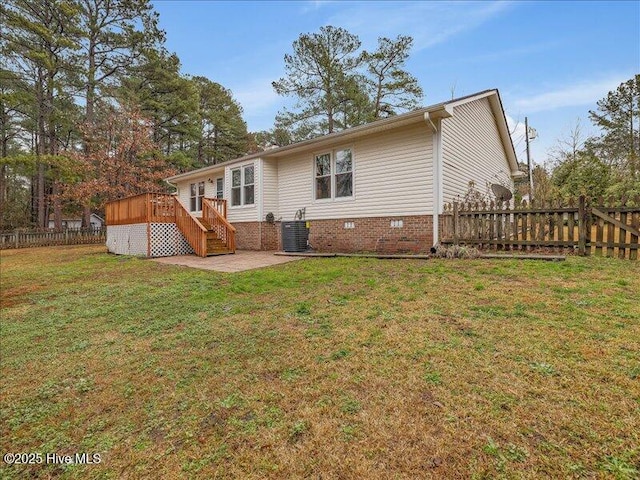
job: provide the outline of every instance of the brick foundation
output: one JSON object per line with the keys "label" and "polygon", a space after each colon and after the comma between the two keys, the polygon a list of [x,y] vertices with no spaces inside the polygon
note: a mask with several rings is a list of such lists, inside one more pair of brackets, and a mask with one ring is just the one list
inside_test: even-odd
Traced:
{"label": "brick foundation", "polygon": [[[326,220],[308,220],[310,224],[309,242],[315,251],[349,253],[365,252],[388,253],[428,253],[433,243],[433,219],[431,215],[422,216],[349,218]],[[280,221],[273,224],[265,222],[240,222],[234,224],[236,231],[236,244],[238,249],[257,250],[282,250],[281,227]],[[402,227],[391,227],[391,221],[402,221]],[[345,222],[353,223],[353,228],[345,228]]]}
{"label": "brick foundation", "polygon": [[[423,216],[379,217],[327,220],[310,220],[309,242],[313,249],[320,252],[332,252],[351,253],[362,252],[391,253],[428,253],[433,243],[433,220],[431,215]],[[396,228],[391,227],[391,221],[402,221],[402,227]],[[352,222],[354,228],[345,228],[345,222]]]}
{"label": "brick foundation", "polygon": [[232,224],[236,229],[236,248],[243,250],[261,250],[260,222],[235,222]]}
{"label": "brick foundation", "polygon": [[272,223],[262,222],[262,228],[261,232],[262,242],[262,249],[272,251],[279,251],[282,249],[281,238],[281,223],[279,222]]}

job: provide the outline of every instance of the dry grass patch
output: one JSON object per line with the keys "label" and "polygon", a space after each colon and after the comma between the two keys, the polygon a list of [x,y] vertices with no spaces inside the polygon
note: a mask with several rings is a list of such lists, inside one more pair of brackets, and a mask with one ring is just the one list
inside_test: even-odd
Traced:
{"label": "dry grass patch", "polygon": [[238,274],[223,274],[161,265],[137,259],[107,255],[101,247],[67,247],[2,252],[2,290],[22,292],[19,303],[2,305],[2,425],[0,443],[3,452],[101,452],[104,461],[99,466],[0,466],[4,478],[161,478],[458,478],[636,478],[640,469],[640,301],[640,265],[617,260],[569,258],[568,262],[338,259],[311,259]]}

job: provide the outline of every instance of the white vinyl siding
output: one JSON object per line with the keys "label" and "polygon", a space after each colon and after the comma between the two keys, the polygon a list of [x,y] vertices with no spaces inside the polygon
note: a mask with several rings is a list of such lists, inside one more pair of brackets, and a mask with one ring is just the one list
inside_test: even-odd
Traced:
{"label": "white vinyl siding", "polygon": [[[244,163],[234,165],[225,169],[225,198],[229,200],[228,209],[228,221],[233,222],[258,221],[258,206],[261,201],[261,189],[257,180],[261,178],[261,170],[260,166],[262,162],[257,159]],[[230,200],[231,200],[232,170],[239,168],[243,171],[246,166],[253,166],[254,190],[254,198],[252,204],[246,204],[238,206],[232,206]],[[244,183],[242,183],[241,189],[244,189]]]}
{"label": "white vinyl siding", "polygon": [[382,216],[427,215],[432,213],[432,133],[425,122],[363,137],[344,145],[337,144],[331,151],[336,151],[346,148],[350,149],[353,156],[353,197],[314,201],[315,176],[314,164],[317,151],[282,157],[278,162],[279,207],[278,212],[283,220],[293,220],[296,210],[305,207],[307,219],[356,218]]}
{"label": "white vinyl siding", "polygon": [[204,175],[204,176],[182,181],[177,183],[178,191],[178,197],[184,207],[188,210],[190,209],[190,185],[194,183],[197,185],[200,182],[204,182],[205,191],[204,196],[206,198],[212,198],[216,196],[216,184],[208,181],[211,175]]}
{"label": "white vinyl siding", "polygon": [[205,181],[190,184],[190,196],[189,209],[191,212],[202,211],[202,201],[204,197],[205,187]]}
{"label": "white vinyl siding", "polygon": [[[239,166],[225,167],[224,171],[203,173],[202,176],[195,177],[191,179],[182,181],[177,183],[179,199],[188,211],[190,203],[190,184],[205,181],[205,198],[215,198],[217,193],[217,187],[215,179],[219,177],[224,177],[224,197],[229,202],[227,213],[229,222],[258,221],[258,210],[256,206],[261,201],[261,197],[259,184],[260,174],[260,162],[257,160],[240,164],[241,168],[247,165],[254,165],[254,204],[237,207],[231,207],[230,203],[231,193],[231,169]],[[211,178],[213,182],[207,180]]]}
{"label": "white vinyl siding", "polygon": [[492,195],[487,184],[500,183],[512,189],[513,185],[510,174],[510,168],[492,111],[488,99],[484,98],[454,107],[454,117],[442,120],[443,176],[442,188],[443,194],[443,200],[445,204],[464,197],[469,187],[469,182],[473,181],[477,190],[484,195]]}
{"label": "white vinyl siding", "polygon": [[262,165],[262,187],[263,209],[263,219],[269,213],[273,213],[276,220],[279,216],[278,211],[278,164],[277,160],[263,160]]}

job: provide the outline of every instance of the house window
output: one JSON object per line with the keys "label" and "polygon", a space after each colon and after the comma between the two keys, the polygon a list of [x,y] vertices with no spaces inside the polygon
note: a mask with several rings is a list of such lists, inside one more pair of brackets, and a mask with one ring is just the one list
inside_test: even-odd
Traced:
{"label": "house window", "polygon": [[216,198],[221,199],[224,197],[224,178],[217,178],[216,181]]}
{"label": "house window", "polygon": [[350,149],[338,150],[335,155],[336,174],[335,175],[335,197],[351,197],[353,194],[353,172],[352,155]]}
{"label": "house window", "polygon": [[243,167],[231,170],[232,179],[231,198],[231,206],[250,205],[254,204],[255,198],[254,165],[248,165]]}
{"label": "house window", "polygon": [[231,191],[232,195],[231,202],[233,206],[241,205],[241,169],[238,168],[231,171],[232,179],[232,187]]}
{"label": "house window", "polygon": [[316,156],[316,162],[315,160],[316,168],[316,199],[320,199],[331,198],[331,157],[329,153]]}
{"label": "house window", "polygon": [[204,196],[205,184],[203,181],[198,183],[194,183],[190,185],[190,211],[202,211],[202,200]]}
{"label": "house window", "polygon": [[315,200],[324,199],[353,197],[353,164],[352,153],[350,149],[343,149],[330,153],[324,153],[315,157]]}
{"label": "house window", "polygon": [[243,204],[247,205],[250,204],[254,204],[254,166],[250,165],[243,168]]}

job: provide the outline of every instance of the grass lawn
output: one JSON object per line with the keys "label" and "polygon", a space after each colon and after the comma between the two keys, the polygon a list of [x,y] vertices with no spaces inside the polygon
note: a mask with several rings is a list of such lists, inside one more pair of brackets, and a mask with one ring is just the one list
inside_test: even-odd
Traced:
{"label": "grass lawn", "polygon": [[3,251],[0,258],[2,303],[0,346],[1,361],[0,452],[101,453],[100,465],[0,465],[0,478],[384,478],[637,478],[640,470],[640,262],[573,257],[561,263],[527,261],[385,260],[344,258],[309,259],[245,273],[227,274],[161,265],[151,261],[106,254],[101,245]]}

